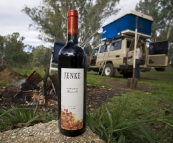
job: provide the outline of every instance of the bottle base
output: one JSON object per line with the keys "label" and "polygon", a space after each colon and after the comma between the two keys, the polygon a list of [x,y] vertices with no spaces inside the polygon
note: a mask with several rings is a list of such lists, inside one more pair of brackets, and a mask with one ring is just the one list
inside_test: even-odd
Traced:
{"label": "bottle base", "polygon": [[73,137],[79,136],[83,134],[86,130],[84,127],[83,129],[77,130],[68,130],[60,129],[60,133],[66,136]]}

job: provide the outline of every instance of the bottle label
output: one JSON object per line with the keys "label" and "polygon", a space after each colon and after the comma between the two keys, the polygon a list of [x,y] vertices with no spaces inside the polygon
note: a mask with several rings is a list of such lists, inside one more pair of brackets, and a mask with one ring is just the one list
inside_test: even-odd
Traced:
{"label": "bottle label", "polygon": [[84,98],[84,69],[80,68],[82,69],[76,68],[78,69],[65,68],[61,68],[61,128],[67,130],[77,130],[83,128],[83,120]]}

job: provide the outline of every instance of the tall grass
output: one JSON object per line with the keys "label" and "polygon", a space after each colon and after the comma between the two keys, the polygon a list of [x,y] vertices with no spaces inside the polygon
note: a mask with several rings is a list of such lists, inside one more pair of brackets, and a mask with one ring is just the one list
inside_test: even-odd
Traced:
{"label": "tall grass", "polygon": [[156,142],[161,143],[165,140],[169,142],[173,141],[172,130],[173,132],[173,114],[168,110],[159,107],[157,102],[155,102],[154,98],[150,98],[150,94],[146,98],[147,94],[143,93],[143,95],[139,94],[141,92],[136,92],[134,93],[126,94],[122,96],[117,97],[113,97],[110,102],[104,104],[93,112],[88,113],[87,122],[91,129],[109,143],[134,143],[139,142],[144,143],[151,142],[149,143]]}
{"label": "tall grass", "polygon": [[[153,69],[149,72],[145,73],[141,73],[141,78],[137,84],[144,84],[152,89],[147,92],[133,90],[129,93],[121,96],[117,96],[113,97],[111,101],[106,103],[96,110],[92,112],[88,113],[88,124],[94,132],[95,132],[108,142],[113,143],[134,143],[138,142],[142,143],[149,142],[162,143],[164,142],[169,143],[173,143],[173,87],[172,89],[173,81],[173,69],[167,68],[165,72],[158,72]],[[127,82],[127,79],[121,78],[119,75],[117,79],[116,75],[115,78],[110,78],[110,80],[118,80],[125,83]],[[104,78],[99,78],[103,83]]]}
{"label": "tall grass", "polygon": [[109,143],[114,143],[119,142],[117,143],[132,142],[146,142],[148,141],[152,143],[154,141],[146,129],[145,130],[144,124],[154,119],[150,119],[150,116],[147,116],[141,120],[138,115],[137,113],[138,109],[134,110],[128,110],[127,104],[128,100],[124,98],[121,101],[120,97],[117,101],[115,100],[106,104],[103,105],[95,111],[91,113],[89,113],[87,117],[88,124],[91,128],[92,130],[98,134]]}
{"label": "tall grass", "polygon": [[29,108],[24,106],[19,107],[13,106],[8,110],[0,109],[0,132],[1,132],[12,129],[16,127],[20,127],[32,125],[41,122],[47,122],[54,119],[57,119],[57,117],[53,115],[55,114],[49,112],[46,110],[39,110],[37,105],[35,108]]}

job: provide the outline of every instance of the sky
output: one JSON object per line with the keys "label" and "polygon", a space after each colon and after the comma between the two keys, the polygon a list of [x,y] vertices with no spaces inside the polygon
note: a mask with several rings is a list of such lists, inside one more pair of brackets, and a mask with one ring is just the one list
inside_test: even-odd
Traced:
{"label": "sky", "polygon": [[[29,29],[29,24],[33,23],[32,22],[32,21],[25,13],[21,11],[25,6],[26,5],[31,8],[39,6],[41,4],[42,0],[0,0],[0,35],[3,36],[7,36],[9,33],[10,35],[14,32],[19,32],[21,37],[22,36],[25,37],[24,43],[27,44],[34,46],[44,45],[45,46],[49,46],[47,47],[53,46],[53,43],[46,43],[38,39],[39,32]],[[121,8],[120,12],[115,16],[111,16],[106,22],[111,21],[111,19],[114,19],[129,10],[134,10],[137,3],[139,3],[139,0],[120,0],[120,2],[117,7],[117,8]]]}

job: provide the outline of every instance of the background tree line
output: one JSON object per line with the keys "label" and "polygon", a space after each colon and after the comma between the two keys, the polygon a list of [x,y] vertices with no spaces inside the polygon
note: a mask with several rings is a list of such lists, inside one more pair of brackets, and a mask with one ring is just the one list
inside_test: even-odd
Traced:
{"label": "background tree line", "polygon": [[169,62],[173,64],[173,7],[173,0],[140,0],[138,4],[136,6],[136,11],[138,11],[148,15],[152,16],[154,21],[153,20],[152,31],[152,35],[151,40],[154,41],[159,41],[168,40],[169,44],[169,50],[168,52]]}
{"label": "background tree line", "polygon": [[[0,64],[4,64],[8,65],[12,67],[17,67],[36,66],[48,66],[50,61],[51,51],[51,49],[43,46],[43,45],[35,47],[29,46],[31,45],[26,45],[23,43],[24,37],[20,37],[20,34],[16,32],[12,34],[5,36],[0,36]],[[31,50],[31,52],[28,51]]]}
{"label": "background tree line", "polygon": [[[77,9],[79,14],[79,41],[81,46],[85,46],[91,51],[93,47],[97,46],[100,42],[101,38],[101,33],[98,33],[102,25],[107,19],[109,16],[114,15],[120,10],[117,6],[120,0],[82,0],[73,0],[69,1],[59,0],[43,0],[41,4],[37,7],[29,8],[31,7],[25,6],[21,11],[25,13],[32,19],[32,23],[28,25],[30,28],[39,32],[38,38],[46,42],[51,42],[52,44],[57,40],[62,41],[66,41],[66,29],[67,11],[70,9]],[[24,45],[23,41],[25,37],[20,37],[20,33],[13,33],[12,35],[0,36],[0,63],[4,62],[5,63],[11,65],[21,66],[27,63],[28,65],[37,66],[41,66],[48,65],[51,53],[51,49],[49,49],[43,46],[34,47],[28,45]],[[151,16],[152,16],[154,20],[152,27],[151,41],[156,41],[169,40],[169,51],[168,55],[169,57],[169,61],[173,61],[173,27],[172,29],[173,21],[173,10],[172,8],[173,4],[173,0],[140,0],[137,4],[135,10]],[[30,46],[33,52],[27,52],[23,49],[29,48]]]}
{"label": "background tree line", "polygon": [[101,27],[103,23],[109,16],[114,15],[120,10],[116,7],[119,2],[119,0],[69,0],[43,0],[41,5],[40,6],[31,8],[27,6],[26,6],[21,10],[25,13],[32,19],[33,23],[30,24],[29,27],[40,32],[40,34],[38,38],[46,42],[54,42],[55,40],[66,41],[66,36],[67,30],[66,32],[67,15],[67,11],[70,9],[74,9],[78,10],[79,20],[79,42],[81,46],[92,47],[97,46],[101,39],[101,35],[98,31]]}
{"label": "background tree line", "polygon": [[[91,52],[91,44],[94,48],[101,40],[101,35],[98,31],[105,20],[110,16],[117,13],[119,9],[115,7],[118,4],[119,0],[103,0],[105,1],[97,0],[73,0],[69,1],[59,0],[43,0],[40,6],[31,8],[26,6],[21,10],[25,13],[32,19],[33,23],[29,24],[29,28],[39,31],[40,35],[38,35],[38,38],[46,42],[51,42],[52,44],[57,40],[62,41],[66,41],[66,29],[67,11],[70,9],[77,9],[79,14],[79,41],[81,46],[89,47],[88,48]],[[20,34],[16,32],[11,35],[4,36],[0,36],[0,63],[4,63],[13,66],[21,66],[25,65],[38,66],[45,66],[49,64],[50,60],[51,53],[51,49],[49,49],[43,46],[33,47],[28,45],[24,45],[23,41],[25,38],[20,36]],[[32,52],[27,52],[24,50],[30,47],[32,50]]]}

